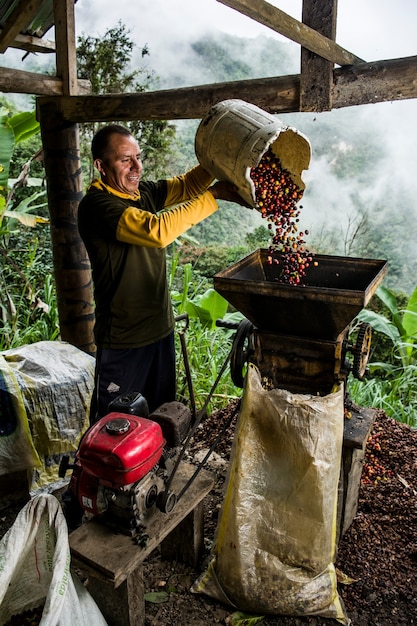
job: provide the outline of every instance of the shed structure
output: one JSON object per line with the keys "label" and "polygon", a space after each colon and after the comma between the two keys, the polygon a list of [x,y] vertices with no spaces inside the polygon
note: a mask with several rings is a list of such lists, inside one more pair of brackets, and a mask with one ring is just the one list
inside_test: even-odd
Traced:
{"label": "shed structure", "polygon": [[[195,119],[203,117],[209,108],[221,100],[238,98],[252,103],[271,113],[318,112],[352,106],[417,98],[417,56],[368,62],[336,44],[337,0],[303,0],[301,22],[295,19],[264,0],[215,0],[299,44],[300,48],[300,73],[296,75],[259,78],[140,93],[92,95],[87,81],[79,80],[76,71],[75,0],[0,0],[0,52],[4,53],[9,47],[29,52],[55,54],[57,75],[53,76],[0,67],[0,92],[33,94],[37,96],[37,113],[41,129],[47,185],[56,287],[62,339],[91,354],[95,353],[93,333],[94,309],[90,263],[77,229],[77,208],[82,195],[82,183],[78,131],[78,125],[87,122]],[[55,42],[45,39],[46,33],[55,26]]]}

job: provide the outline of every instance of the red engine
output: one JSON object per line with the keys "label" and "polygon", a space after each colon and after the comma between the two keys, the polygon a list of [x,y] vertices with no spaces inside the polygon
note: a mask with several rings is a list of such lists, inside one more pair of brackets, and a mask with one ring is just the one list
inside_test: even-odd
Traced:
{"label": "red engine", "polygon": [[90,516],[100,515],[105,521],[132,535],[143,532],[146,522],[155,507],[168,512],[174,507],[176,499],[175,494],[165,494],[165,486],[191,422],[191,414],[188,408],[177,402],[166,403],[148,417],[135,416],[129,412],[134,405],[129,398],[124,397],[119,405],[123,412],[114,410],[94,424],[83,437],[76,455],[70,487],[82,508]]}

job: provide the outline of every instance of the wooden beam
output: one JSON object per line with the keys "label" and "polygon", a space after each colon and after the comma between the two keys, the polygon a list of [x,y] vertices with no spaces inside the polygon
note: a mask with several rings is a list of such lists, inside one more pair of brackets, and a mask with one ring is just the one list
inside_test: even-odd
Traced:
{"label": "wooden beam", "polygon": [[[9,45],[9,47],[26,51],[26,52],[39,53],[55,53],[55,42],[31,36],[19,34]],[[0,29],[0,38],[3,31],[3,29]]]}
{"label": "wooden beam", "polygon": [[[329,111],[332,107],[333,63],[303,47],[301,47],[301,56],[300,95],[300,111]],[[314,0],[303,0],[302,22],[333,42],[336,37],[337,0],[322,0],[318,2]]]}
{"label": "wooden beam", "polygon": [[417,56],[368,63],[361,66],[355,66],[343,68],[339,68],[334,71],[333,98],[333,108],[337,108],[382,102],[396,101],[417,98]]}
{"label": "wooden beam", "polygon": [[264,0],[216,0],[220,3],[230,7],[279,33],[331,62],[342,66],[363,63],[364,61],[327,38],[321,35],[311,28],[282,11]]}
{"label": "wooden beam", "polygon": [[10,14],[8,18],[3,25],[3,28],[0,37],[0,53],[4,53],[5,51],[17,37],[20,32],[24,32],[26,28],[41,6],[44,2],[44,0],[26,0],[17,4]]}
{"label": "wooden beam", "polygon": [[75,23],[74,6],[74,0],[53,0],[56,46],[56,75],[61,78],[63,83],[63,91],[64,95],[73,95],[77,94],[77,74],[76,51]]}
{"label": "wooden beam", "polygon": [[[138,119],[155,120],[193,119],[203,117],[211,106],[220,101],[230,98],[239,98],[256,104],[262,108],[270,110],[271,102],[277,110],[288,111],[298,110],[299,98],[299,78],[292,76],[239,81],[149,92],[67,97],[56,99],[56,104],[65,120],[78,122],[125,121]],[[43,106],[44,102],[42,98],[38,102],[38,108]]]}
{"label": "wooden beam", "polygon": [[[61,79],[57,77],[14,69],[0,67],[0,92],[7,93],[21,93],[42,96],[63,96],[63,83]],[[77,89],[79,95],[86,95],[91,93],[91,85],[89,80],[79,80]]]}
{"label": "wooden beam", "polygon": [[[210,107],[217,102],[231,98],[238,98],[252,103],[271,113],[287,113],[300,111],[300,77],[295,75],[290,76],[221,83],[176,89],[138,93],[47,98],[38,98],[37,103],[38,110],[47,104],[52,104],[67,122],[100,122],[142,120],[160,120],[193,119],[204,117]],[[334,78],[333,95],[333,108],[417,98],[417,56],[335,69],[333,73]]]}

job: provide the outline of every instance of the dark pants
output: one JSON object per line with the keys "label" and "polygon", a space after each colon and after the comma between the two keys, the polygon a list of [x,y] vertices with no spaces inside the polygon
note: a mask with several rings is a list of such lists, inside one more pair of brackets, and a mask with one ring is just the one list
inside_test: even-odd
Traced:
{"label": "dark pants", "polygon": [[97,352],[95,378],[95,388],[92,399],[90,411],[90,426],[108,413],[108,406],[110,402],[119,396],[134,392],[141,393],[147,401],[150,413],[164,403],[175,400],[176,390],[175,349],[174,332],[167,337],[157,342],[141,348],[119,349],[99,348]]}

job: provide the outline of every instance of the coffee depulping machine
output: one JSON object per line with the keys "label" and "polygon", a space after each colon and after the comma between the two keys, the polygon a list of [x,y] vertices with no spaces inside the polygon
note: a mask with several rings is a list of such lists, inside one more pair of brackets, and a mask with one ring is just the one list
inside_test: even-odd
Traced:
{"label": "coffee depulping machine", "polygon": [[301,287],[278,283],[279,265],[268,262],[271,252],[265,249],[258,250],[214,276],[214,287],[230,304],[244,315],[246,319],[237,331],[231,362],[231,376],[236,385],[243,387],[243,370],[248,362],[255,364],[263,377],[269,381],[271,387],[282,388],[295,393],[328,394],[337,382],[345,383],[349,372],[360,379],[365,376],[371,341],[371,327],[367,324],[360,324],[354,345],[348,339],[353,320],[368,303],[387,272],[387,261],[322,255],[314,255],[316,265],[310,264]]}

